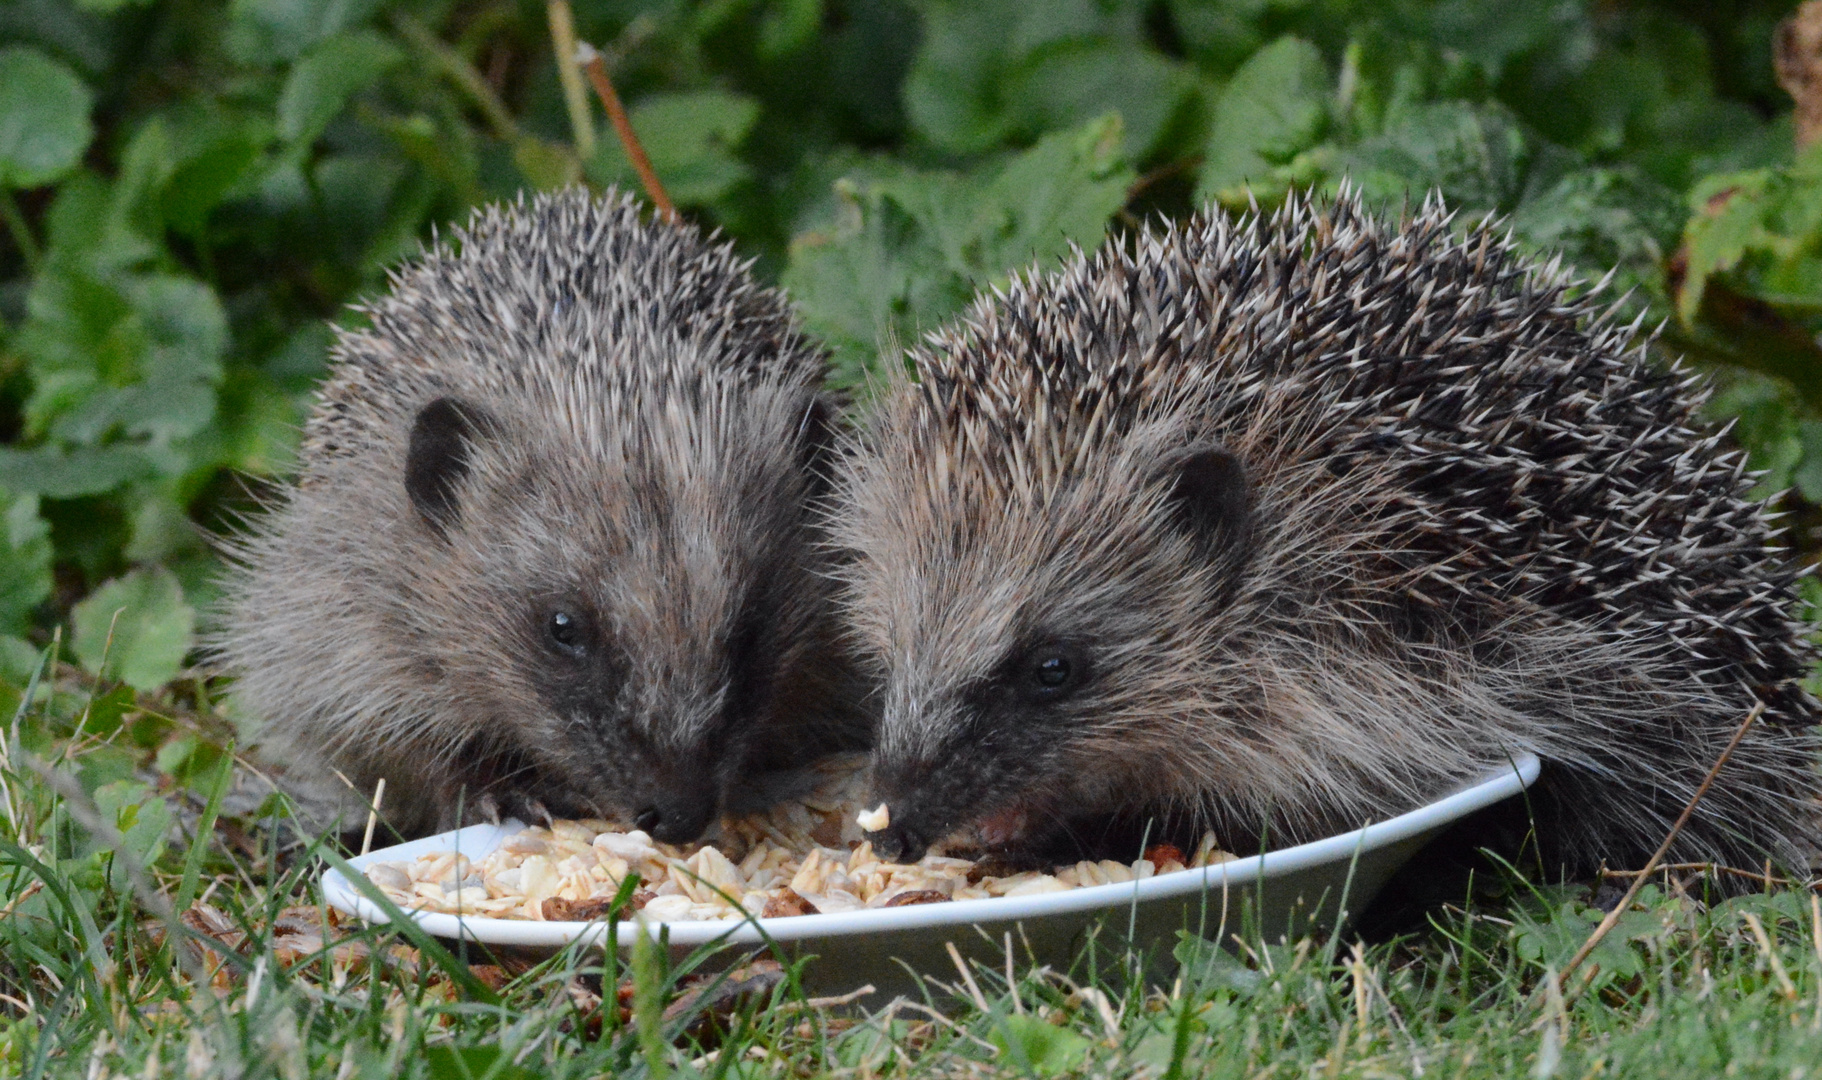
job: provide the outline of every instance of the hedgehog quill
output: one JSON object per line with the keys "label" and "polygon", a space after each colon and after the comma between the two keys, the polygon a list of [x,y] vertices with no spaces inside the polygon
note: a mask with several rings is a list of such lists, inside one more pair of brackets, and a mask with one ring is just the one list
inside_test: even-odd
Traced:
{"label": "hedgehog quill", "polygon": [[1815,657],[1792,607],[1794,578],[1739,455],[1699,422],[1700,382],[1655,366],[1554,267],[1524,259],[1486,223],[1461,235],[1435,199],[1402,223],[1376,219],[1346,192],[1330,203],[1294,199],[1272,216],[1198,218],[1018,279],[912,353],[915,379],[894,379],[840,471],[834,532],[856,558],[845,570],[847,619],[884,692],[870,801],[889,809],[888,826],[870,837],[886,858],[911,859],[951,833],[1012,849],[1090,842],[1122,818],[1211,827],[1226,843],[1307,841],[1412,808],[1526,750],[1546,763],[1532,802],[1548,858],[1557,866],[1633,865],[1653,850],[1749,709],[1767,710],[1682,834],[1674,858],[1808,868],[1816,837],[1817,705],[1799,684]]}
{"label": "hedgehog quill", "polygon": [[851,677],[832,636],[826,557],[812,517],[838,413],[821,390],[825,359],[798,329],[781,295],[756,285],[728,245],[706,241],[691,227],[644,220],[632,200],[574,191],[477,213],[467,228],[393,276],[391,292],[366,308],[370,328],[340,332],[331,372],[304,430],[299,477],[240,541],[216,648],[279,760],[340,770],[363,794],[387,779],[386,817],[407,834],[500,814],[623,817],[670,843],[694,840],[732,797],[764,796],[755,776],[784,775],[821,751],[865,741]]}

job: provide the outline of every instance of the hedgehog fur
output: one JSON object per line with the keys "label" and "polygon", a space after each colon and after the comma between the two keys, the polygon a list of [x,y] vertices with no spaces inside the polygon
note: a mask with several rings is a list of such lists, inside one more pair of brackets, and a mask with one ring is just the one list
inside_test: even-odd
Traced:
{"label": "hedgehog fur", "polygon": [[1657,846],[1749,709],[1765,709],[1679,839],[1673,858],[1807,867],[1815,832],[1817,705],[1799,685],[1814,661],[1805,626],[1792,616],[1794,578],[1741,457],[1699,421],[1700,381],[1652,364],[1558,267],[1525,259],[1487,223],[1461,233],[1437,199],[1401,223],[1377,219],[1348,191],[1328,203],[1294,197],[1272,216],[1208,216],[1075,257],[1057,273],[1023,275],[912,353],[915,378],[892,379],[839,471],[834,535],[851,552],[844,602],[859,652],[879,677],[884,710],[873,759],[875,798],[889,804],[891,825],[873,838],[888,857],[913,858],[933,841],[970,826],[985,843],[1033,847],[1066,831],[1086,844],[1100,821],[1135,816],[1211,828],[1234,847],[1304,841],[1412,808],[1528,750],[1546,762],[1530,805],[1553,866],[1635,865]]}
{"label": "hedgehog fur", "polygon": [[702,832],[740,777],[788,768],[863,729],[849,673],[834,645],[826,550],[811,514],[835,431],[835,405],[821,393],[825,356],[802,335],[781,295],[756,285],[729,245],[707,241],[689,226],[646,221],[630,198],[572,191],[477,213],[466,229],[392,276],[390,293],[365,308],[369,327],[339,332],[331,371],[303,433],[299,476],[239,541],[215,647],[273,756],[301,771],[338,770],[364,797],[386,778],[385,816],[407,834],[501,812],[633,817],[662,840],[685,841]]}

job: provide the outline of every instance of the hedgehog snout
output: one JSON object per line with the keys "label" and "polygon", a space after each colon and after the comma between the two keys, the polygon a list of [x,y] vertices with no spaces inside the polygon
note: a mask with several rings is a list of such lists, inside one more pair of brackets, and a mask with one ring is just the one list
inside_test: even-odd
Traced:
{"label": "hedgehog snout", "polygon": [[718,794],[710,784],[673,787],[650,796],[634,812],[635,825],[657,840],[675,844],[692,842],[700,837],[716,814],[719,804]]}
{"label": "hedgehog snout", "polygon": [[865,837],[879,856],[887,862],[905,864],[918,862],[927,852],[930,842],[927,837],[905,825],[895,823],[882,830],[865,833]]}

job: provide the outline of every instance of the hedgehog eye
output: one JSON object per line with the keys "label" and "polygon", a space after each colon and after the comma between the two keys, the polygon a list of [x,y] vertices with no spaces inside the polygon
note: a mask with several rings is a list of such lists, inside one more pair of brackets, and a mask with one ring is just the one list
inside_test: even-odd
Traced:
{"label": "hedgehog eye", "polygon": [[552,645],[560,651],[570,655],[580,657],[585,651],[584,635],[581,619],[568,612],[559,610],[550,616],[547,626],[547,634]]}
{"label": "hedgehog eye", "polygon": [[1035,702],[1054,702],[1070,695],[1085,681],[1087,663],[1076,651],[1063,647],[1049,647],[1032,652],[1024,664],[1023,692],[1026,697]]}

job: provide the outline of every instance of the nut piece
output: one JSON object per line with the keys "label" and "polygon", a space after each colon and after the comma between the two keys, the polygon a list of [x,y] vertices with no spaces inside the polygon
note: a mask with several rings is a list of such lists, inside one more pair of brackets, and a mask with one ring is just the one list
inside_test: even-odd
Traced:
{"label": "nut piece", "polygon": [[868,832],[877,832],[888,828],[890,824],[890,815],[888,805],[883,803],[873,810],[863,811],[856,815],[856,822],[864,830]]}

